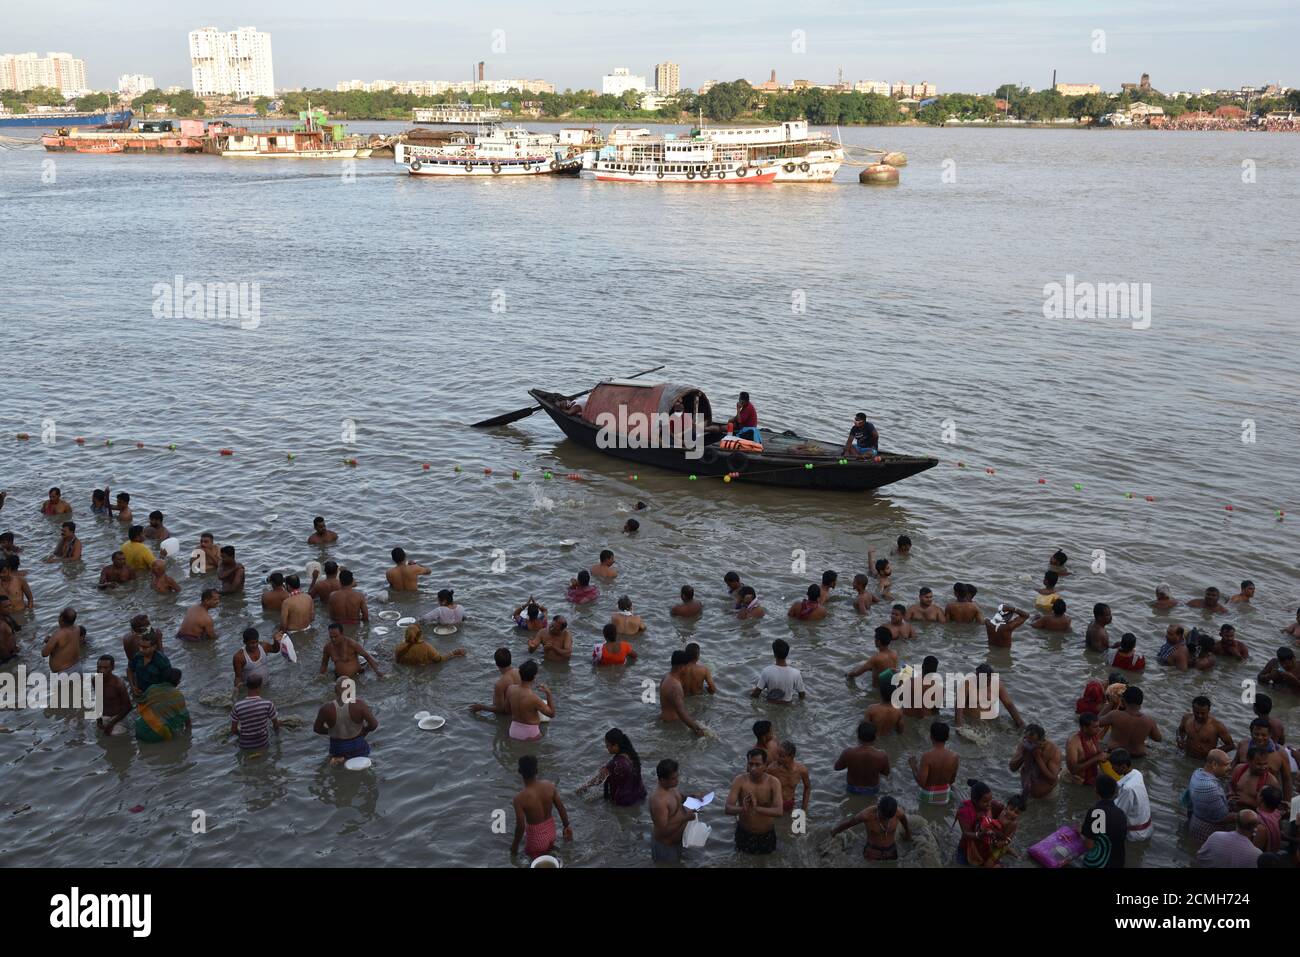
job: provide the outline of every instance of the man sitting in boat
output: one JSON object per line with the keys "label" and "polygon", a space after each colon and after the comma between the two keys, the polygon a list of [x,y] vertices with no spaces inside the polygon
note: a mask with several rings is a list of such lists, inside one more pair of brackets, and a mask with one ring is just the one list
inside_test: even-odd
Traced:
{"label": "man sitting in boat", "polygon": [[739,399],[736,405],[737,414],[725,423],[711,423],[706,427],[706,431],[717,433],[729,432],[736,436],[745,438],[754,441],[760,441],[757,427],[758,423],[756,410],[747,391],[742,391],[739,395]]}
{"label": "man sitting in boat", "polygon": [[865,413],[860,412],[855,415],[855,420],[850,432],[843,454],[847,456],[851,452],[859,458],[873,458],[878,454],[879,440],[878,432],[873,424],[867,420]]}

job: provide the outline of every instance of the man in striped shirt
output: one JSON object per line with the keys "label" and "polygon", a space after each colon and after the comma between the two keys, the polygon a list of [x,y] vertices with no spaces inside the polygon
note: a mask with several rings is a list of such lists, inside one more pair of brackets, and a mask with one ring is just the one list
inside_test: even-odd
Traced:
{"label": "man in striped shirt", "polygon": [[273,702],[261,696],[263,679],[261,673],[253,673],[246,676],[247,696],[233,705],[231,713],[231,731],[238,735],[240,749],[247,751],[264,750],[268,745],[272,726],[278,734],[282,725]]}

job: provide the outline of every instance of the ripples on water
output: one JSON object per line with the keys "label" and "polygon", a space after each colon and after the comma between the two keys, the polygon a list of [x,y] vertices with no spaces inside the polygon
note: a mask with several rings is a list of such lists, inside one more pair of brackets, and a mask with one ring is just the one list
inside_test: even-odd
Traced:
{"label": "ripples on water", "polygon": [[[490,693],[493,648],[523,649],[504,616],[531,592],[558,611],[565,581],[609,544],[624,574],[595,607],[571,614],[576,652],[571,667],[542,667],[560,710],[535,753],[567,795],[606,759],[600,735],[617,724],[638,746],[650,784],[659,758],[677,757],[684,789],[725,791],[762,716],[795,743],[815,782],[808,838],[781,837],[780,863],[855,865],[862,840],[826,842],[829,826],[855,809],[830,767],[871,698],[837,675],[865,654],[883,609],[861,622],[841,598],[821,625],[789,625],[779,613],[825,567],[848,579],[903,531],[917,544],[894,578],[899,596],[972,580],[983,603],[1029,603],[1048,554],[1064,546],[1077,570],[1064,591],[1079,633],[1042,640],[1024,628],[1013,650],[989,652],[979,626],[928,627],[903,658],[937,654],[946,670],[994,662],[1023,713],[1062,746],[1076,727],[1070,703],[1105,664],[1080,648],[1090,605],[1104,599],[1150,657],[1166,622],[1145,606],[1160,579],[1185,597],[1250,576],[1260,587],[1255,606],[1233,616],[1252,660],[1201,675],[1150,670],[1141,683],[1169,741],[1192,696],[1205,691],[1238,740],[1249,723],[1237,682],[1257,672],[1297,605],[1293,523],[1272,514],[1295,504],[1297,421],[1293,370],[1298,151],[1294,136],[906,129],[845,131],[845,141],[907,150],[911,161],[897,190],[859,187],[850,168],[830,188],[654,189],[560,179],[467,183],[412,180],[386,161],[361,161],[350,184],[336,164],[240,163],[201,158],[55,156],[57,183],[41,185],[42,152],[0,152],[7,387],[0,428],[39,435],[45,418],[57,422],[58,444],[13,443],[0,482],[11,494],[1,522],[22,544],[39,608],[21,634],[29,668],[60,607],[75,604],[95,652],[118,652],[130,615],[145,609],[169,636],[203,583],[185,579],[180,601],[135,588],[99,594],[92,584],[122,532],[88,515],[92,485],[130,491],[138,516],[159,507],[187,547],[205,529],[237,547],[250,572],[249,598],[222,604],[218,647],[174,647],[196,725],[192,739],[154,747],[99,740],[78,717],[10,712],[0,744],[10,836],[0,857],[6,864],[196,864],[275,863],[508,864],[509,835],[492,834],[492,811],[510,807],[520,746],[465,708]],[[318,511],[342,535],[329,554],[354,569],[379,611],[388,550],[397,543],[435,570],[423,598],[393,603],[403,613],[428,609],[437,586],[452,585],[474,619],[443,648],[464,644],[471,656],[421,673],[390,666],[398,629],[367,641],[394,677],[362,684],[381,721],[371,773],[326,771],[310,722],[330,686],[314,672],[323,636],[302,639],[300,665],[276,667],[271,695],[308,726],[283,732],[269,759],[241,760],[223,737],[235,635],[259,617],[255,580],[321,556],[304,543]],[[565,442],[542,415],[486,434],[465,424],[524,404],[527,387],[577,388],[663,362],[671,379],[705,386],[721,411],[746,387],[766,421],[838,439],[859,407],[869,412],[891,448],[939,456],[940,467],[873,496],[800,495],[628,469]],[[722,693],[691,708],[719,736],[697,743],[641,702],[641,679],[662,677],[671,650],[698,639]],[[1153,328],[1137,332],[1121,321],[1044,320],[1042,286],[1065,278],[1152,283]],[[646,865],[649,815],[568,796],[578,840],[562,852],[569,865]],[[252,332],[229,322],[153,318],[153,286],[186,280],[261,283],[262,325]],[[1185,864],[1176,800],[1193,766],[1166,742],[1144,764],[1158,832],[1143,865]],[[622,592],[651,622],[634,668],[593,672],[584,656]],[[745,696],[776,637],[788,637],[810,688],[807,704],[781,711]],[[73,502],[88,561],[77,569],[36,564],[57,534],[35,505],[54,482]],[[1015,731],[1001,723],[987,748],[955,737],[963,772],[1010,794]],[[1068,785],[1024,816],[1018,847],[1082,816],[1090,792]],[[755,626],[726,615],[720,575],[736,567],[775,613]],[[956,831],[935,816],[904,862],[931,865],[950,857]],[[888,748],[896,769],[887,789],[915,807],[904,758],[926,746],[917,724]],[[666,616],[681,583],[694,582],[708,610],[695,625]],[[714,841],[695,862],[737,863],[720,809]],[[637,499],[650,503],[636,540],[618,531]],[[422,709],[449,717],[441,732],[419,732],[409,716]],[[1294,727],[1296,699],[1278,692],[1276,713]],[[1106,550],[1106,575],[1087,573],[1093,549]],[[1257,161],[1258,183],[1241,183],[1242,159]],[[208,834],[191,835],[192,811],[207,812]],[[792,550],[806,551],[808,574],[791,572]],[[1258,442],[1241,443],[1242,420],[1255,420]],[[957,445],[940,442],[945,419],[957,425]],[[344,418],[357,423],[356,444],[341,442]],[[507,573],[490,572],[496,548],[505,549]],[[807,314],[791,312],[794,290],[807,295]]]}

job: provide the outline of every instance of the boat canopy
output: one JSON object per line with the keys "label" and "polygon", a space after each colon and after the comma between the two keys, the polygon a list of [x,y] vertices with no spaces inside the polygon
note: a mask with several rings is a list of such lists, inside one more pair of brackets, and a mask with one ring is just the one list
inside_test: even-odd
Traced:
{"label": "boat canopy", "polygon": [[587,421],[597,425],[597,417],[603,413],[611,413],[621,421],[627,421],[626,416],[636,412],[646,415],[671,413],[674,403],[680,399],[687,414],[702,413],[706,422],[712,419],[711,407],[708,398],[702,390],[692,385],[671,383],[652,384],[628,381],[612,381],[597,385],[585,400],[582,417]]}

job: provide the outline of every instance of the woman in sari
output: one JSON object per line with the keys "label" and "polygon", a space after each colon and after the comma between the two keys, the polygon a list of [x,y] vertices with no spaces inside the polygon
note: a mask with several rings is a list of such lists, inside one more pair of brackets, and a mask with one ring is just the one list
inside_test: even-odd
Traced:
{"label": "woman in sari", "polygon": [[191,721],[184,697],[178,688],[182,672],[173,668],[166,673],[163,680],[150,684],[142,697],[136,704],[138,718],[135,724],[135,731],[138,741],[154,743],[171,740],[175,733],[183,730],[187,732],[191,730]]}
{"label": "woman in sari", "polygon": [[633,806],[645,800],[646,790],[642,781],[640,759],[631,742],[621,730],[615,728],[606,733],[604,742],[611,759],[593,778],[576,790],[579,795],[597,784],[603,784],[604,797],[621,806]]}

